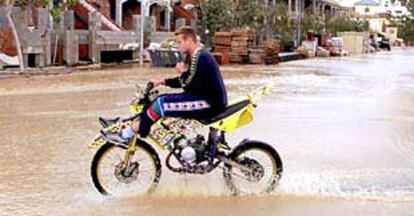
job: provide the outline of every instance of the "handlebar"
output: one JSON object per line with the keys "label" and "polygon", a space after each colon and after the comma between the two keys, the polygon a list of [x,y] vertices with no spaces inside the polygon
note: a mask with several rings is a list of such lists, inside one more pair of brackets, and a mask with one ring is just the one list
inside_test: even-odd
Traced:
{"label": "handlebar", "polygon": [[148,82],[147,85],[146,89],[144,90],[144,94],[147,95],[149,95],[151,91],[154,87],[155,86],[153,82]]}

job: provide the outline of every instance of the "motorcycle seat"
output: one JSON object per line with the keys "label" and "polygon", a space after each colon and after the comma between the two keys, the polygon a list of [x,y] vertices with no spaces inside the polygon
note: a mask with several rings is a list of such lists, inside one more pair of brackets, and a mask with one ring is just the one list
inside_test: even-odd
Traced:
{"label": "motorcycle seat", "polygon": [[207,125],[221,120],[235,113],[244,108],[249,104],[250,104],[250,100],[247,99],[228,106],[227,106],[223,112],[221,112],[218,114],[211,117],[198,119],[199,122],[205,125]]}

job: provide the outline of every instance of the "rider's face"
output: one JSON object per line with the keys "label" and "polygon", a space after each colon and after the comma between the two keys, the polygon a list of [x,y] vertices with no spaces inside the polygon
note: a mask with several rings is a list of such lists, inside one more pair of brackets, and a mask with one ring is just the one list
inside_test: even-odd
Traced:
{"label": "rider's face", "polygon": [[186,40],[182,34],[176,36],[176,42],[180,51],[183,53],[190,54],[189,51],[190,53],[191,44],[192,40],[190,38],[186,38]]}

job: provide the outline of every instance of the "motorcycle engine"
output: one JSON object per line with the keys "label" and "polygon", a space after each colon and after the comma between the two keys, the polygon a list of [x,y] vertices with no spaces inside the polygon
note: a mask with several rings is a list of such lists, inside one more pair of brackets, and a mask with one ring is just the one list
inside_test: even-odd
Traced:
{"label": "motorcycle engine", "polygon": [[204,156],[203,155],[206,148],[207,144],[205,141],[204,136],[200,135],[195,136],[197,137],[191,139],[187,139],[184,137],[178,138],[175,142],[174,141],[176,150],[175,151],[181,161],[188,164],[192,164],[197,163],[204,160]]}

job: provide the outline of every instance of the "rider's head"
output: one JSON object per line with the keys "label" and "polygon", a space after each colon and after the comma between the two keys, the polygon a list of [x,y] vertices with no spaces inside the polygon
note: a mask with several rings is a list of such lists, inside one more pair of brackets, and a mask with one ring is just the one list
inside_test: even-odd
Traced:
{"label": "rider's head", "polygon": [[179,50],[184,53],[191,55],[193,51],[197,48],[197,35],[195,29],[189,26],[184,26],[175,32],[176,40]]}

